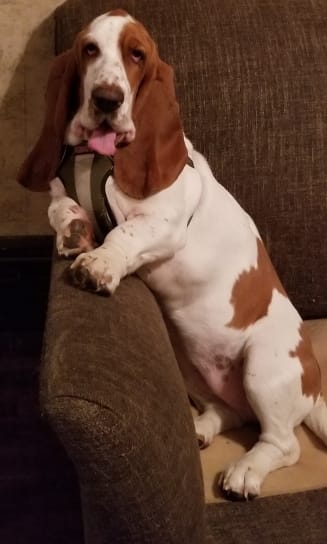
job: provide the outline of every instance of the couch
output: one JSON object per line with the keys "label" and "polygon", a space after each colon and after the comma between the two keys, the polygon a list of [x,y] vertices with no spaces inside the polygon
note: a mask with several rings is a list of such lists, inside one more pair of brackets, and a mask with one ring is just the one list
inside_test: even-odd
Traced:
{"label": "couch", "polygon": [[[76,468],[80,487],[86,544],[122,543],[195,544],[206,542],[236,542],[322,543],[324,539],[323,504],[327,497],[327,450],[302,427],[298,431],[303,451],[298,465],[278,471],[268,477],[263,487],[263,497],[251,503],[227,503],[219,496],[216,473],[253,443],[259,429],[247,428],[218,437],[212,446],[200,454],[194,432],[189,401],[160,310],[152,294],[135,275],[124,279],[113,297],[107,298],[78,290],[69,283],[65,274],[67,262],[54,256],[41,372],[40,391],[42,411],[58,435]],[[316,354],[322,368],[325,392],[327,387],[326,191],[327,89],[327,3],[320,0],[136,0],[68,0],[55,11],[56,30],[55,51],[59,53],[70,46],[77,31],[96,15],[117,7],[126,9],[147,25],[158,44],[161,56],[175,68],[176,89],[185,131],[199,150],[205,154],[216,176],[254,218],[285,287],[302,316],[308,320]]]}

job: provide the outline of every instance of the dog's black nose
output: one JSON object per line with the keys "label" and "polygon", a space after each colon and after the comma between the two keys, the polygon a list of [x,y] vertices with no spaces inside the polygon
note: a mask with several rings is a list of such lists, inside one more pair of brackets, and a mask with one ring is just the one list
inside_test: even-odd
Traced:
{"label": "dog's black nose", "polygon": [[118,87],[114,85],[105,85],[94,88],[92,92],[92,100],[94,104],[97,109],[104,113],[109,113],[113,112],[119,108],[122,104],[124,100],[124,95],[122,90]]}

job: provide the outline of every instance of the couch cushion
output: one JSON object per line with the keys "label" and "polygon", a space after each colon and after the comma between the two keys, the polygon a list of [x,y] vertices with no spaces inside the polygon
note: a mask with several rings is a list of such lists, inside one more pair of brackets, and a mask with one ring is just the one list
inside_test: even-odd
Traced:
{"label": "couch cushion", "polygon": [[321,544],[326,541],[326,512],[327,488],[313,491],[265,498],[259,501],[210,504],[207,508],[207,517],[212,533],[214,543],[249,544],[258,543],[281,544]]}
{"label": "couch cushion", "polygon": [[[327,449],[306,427],[302,426],[297,429],[296,433],[301,445],[301,456],[299,461],[296,465],[278,470],[268,475],[263,485],[261,496],[278,495],[327,487]],[[244,451],[250,448],[257,439],[258,431],[250,426],[238,430],[227,432],[215,438],[214,443],[205,450],[201,451],[201,458],[204,478],[206,502],[211,503],[223,500],[219,492],[217,484],[217,476],[227,465],[240,457]],[[327,399],[327,319],[317,320],[307,322],[313,343],[313,348],[322,370],[323,386],[324,395]]]}
{"label": "couch cushion", "polygon": [[325,272],[327,266],[326,221],[326,189],[327,169],[326,152],[327,70],[327,3],[308,0],[289,2],[282,0],[223,0],[216,2],[209,0],[179,0],[172,3],[153,0],[94,0],[90,2],[70,0],[57,10],[56,51],[69,47],[78,29],[96,15],[117,7],[124,8],[143,21],[158,42],[161,56],[175,67],[177,87],[186,132],[208,159],[216,176],[237,198],[255,219],[289,294],[304,317],[325,317],[327,313],[327,295]]}

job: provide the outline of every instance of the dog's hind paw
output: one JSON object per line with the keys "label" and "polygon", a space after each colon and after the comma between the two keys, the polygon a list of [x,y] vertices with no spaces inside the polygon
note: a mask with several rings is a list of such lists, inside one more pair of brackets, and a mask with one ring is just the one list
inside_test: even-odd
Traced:
{"label": "dog's hind paw", "polygon": [[230,465],[222,474],[220,480],[220,485],[223,493],[227,499],[237,501],[252,500],[260,494],[260,490],[262,478],[256,471],[255,468],[249,465],[246,460],[246,455],[237,462]]}

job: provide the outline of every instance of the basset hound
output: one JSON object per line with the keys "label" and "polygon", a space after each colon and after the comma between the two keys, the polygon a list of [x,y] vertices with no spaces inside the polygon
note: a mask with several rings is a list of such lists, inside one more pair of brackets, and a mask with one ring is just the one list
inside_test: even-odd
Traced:
{"label": "basset hound", "polygon": [[[200,446],[207,447],[217,434],[253,420],[260,422],[261,432],[257,442],[243,457],[226,468],[221,477],[221,487],[229,498],[249,499],[258,495],[265,476],[273,470],[296,463],[301,451],[293,429],[303,421],[327,445],[327,409],[321,393],[320,371],[304,324],[289,299],[273,267],[253,220],[214,177],[205,159],[184,135],[174,89],[172,68],[159,58],[156,46],[145,28],[125,11],[117,10],[98,17],[79,33],[72,48],[55,59],[51,70],[46,96],[46,116],[41,136],[20,170],[19,182],[34,190],[50,189],[52,199],[49,209],[50,223],[56,232],[58,253],[65,256],[78,255],[70,267],[73,281],[81,287],[112,294],[126,275],[136,272],[157,296],[166,317],[175,351],[190,395],[201,411],[194,422]],[[66,193],[61,170],[71,171],[76,177],[74,199]],[[92,205],[94,190],[104,205],[98,216]],[[98,160],[103,163],[98,176],[91,172]],[[101,216],[106,236],[101,241]],[[65,164],[66,154],[73,158],[73,163]],[[101,243],[96,246],[96,234]]]}

